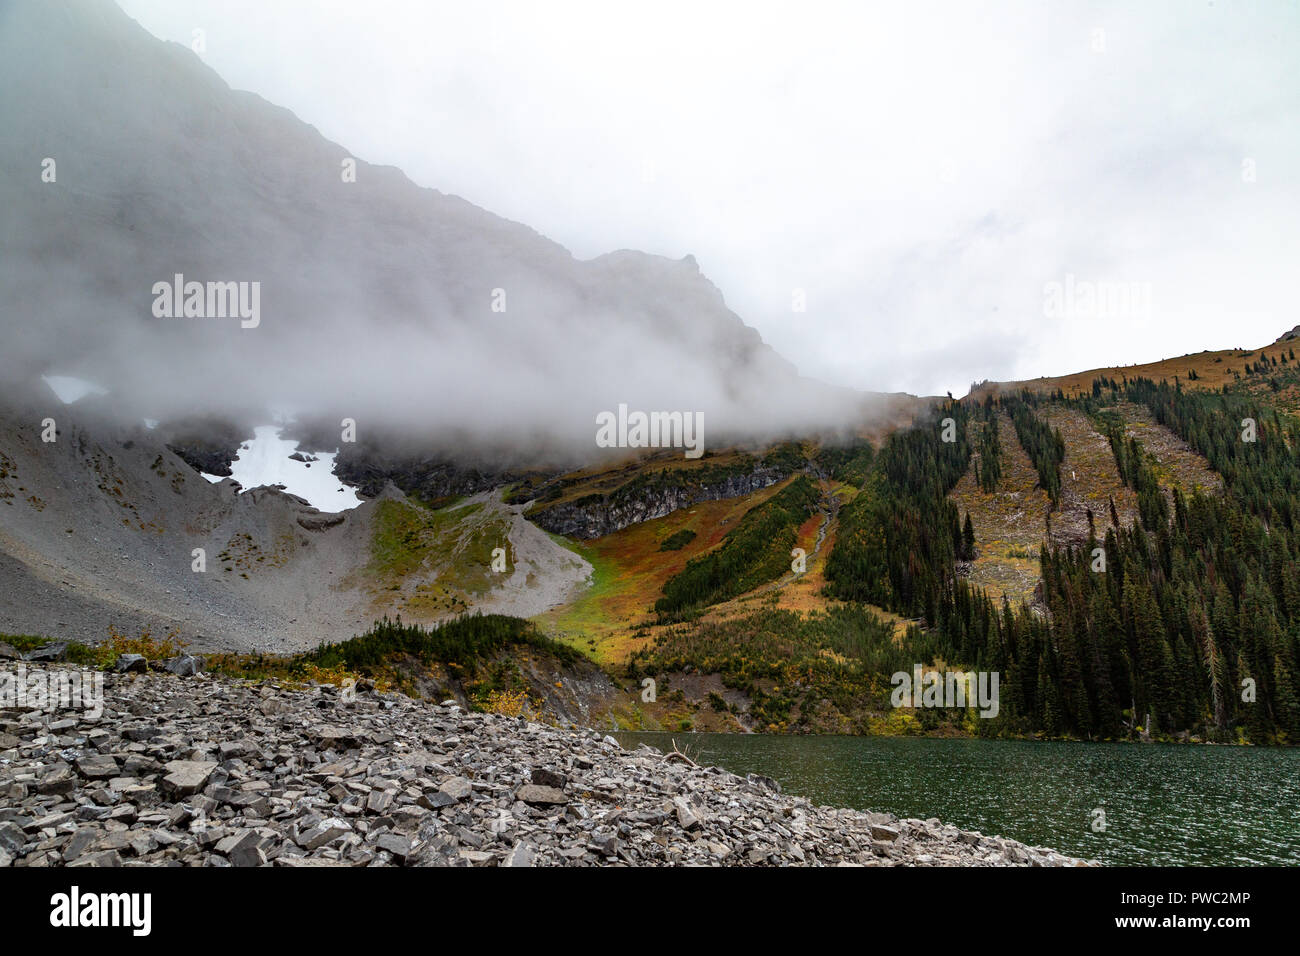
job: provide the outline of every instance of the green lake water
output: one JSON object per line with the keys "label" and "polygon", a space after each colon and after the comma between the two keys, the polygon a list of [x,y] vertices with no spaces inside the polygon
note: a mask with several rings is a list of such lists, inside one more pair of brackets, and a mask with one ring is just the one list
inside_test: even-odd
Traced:
{"label": "green lake water", "polygon": [[[615,735],[626,748],[645,743],[665,751],[674,741],[700,763],[719,766],[738,774],[760,773],[778,780],[784,792],[808,797],[818,804],[891,812],[903,817],[936,818],[961,828],[1009,838],[1114,865],[1300,865],[1300,750],[1183,745],[1157,745],[827,736],[787,736],[621,732]],[[1104,812],[1104,830],[1094,829],[1097,808]]]}

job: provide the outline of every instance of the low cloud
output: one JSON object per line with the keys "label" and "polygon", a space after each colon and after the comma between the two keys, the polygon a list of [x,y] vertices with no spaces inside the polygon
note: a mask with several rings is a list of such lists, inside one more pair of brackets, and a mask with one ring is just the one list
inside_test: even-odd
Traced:
{"label": "low cloud", "polygon": [[[7,292],[0,373],[12,389],[34,389],[40,375],[77,375],[109,390],[101,403],[123,418],[176,420],[214,414],[255,422],[274,409],[317,420],[352,418],[360,431],[401,433],[414,439],[579,453],[595,449],[596,416],[618,408],[703,413],[708,441],[852,427],[872,411],[867,396],[803,379],[734,314],[692,259],[674,260],[623,251],[583,262],[534,231],[433,190],[420,188],[395,169],[355,161],[355,183],[343,174],[353,156],[280,108],[230,89],[189,50],[160,42],[109,6],[88,1],[7,7],[0,30],[0,80],[8,89],[0,111],[6,135],[0,157],[3,259],[0,280]],[[183,283],[257,283],[257,320],[184,313],[183,302],[156,309],[158,288]],[[44,156],[56,160],[54,180],[41,177]]]}

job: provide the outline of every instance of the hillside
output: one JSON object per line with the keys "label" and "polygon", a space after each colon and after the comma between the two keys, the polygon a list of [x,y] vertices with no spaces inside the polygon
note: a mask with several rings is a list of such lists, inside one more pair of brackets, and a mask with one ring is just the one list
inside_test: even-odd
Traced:
{"label": "hillside", "polygon": [[[1261,350],[1230,349],[1022,382],[982,382],[961,400],[851,391],[804,378],[731,309],[696,261],[622,250],[582,261],[538,232],[358,158],[288,111],[230,87],[189,49],[155,40],[108,0],[0,4],[0,202],[0,278],[7,296],[0,331],[0,634],[25,653],[72,640],[97,661],[114,648],[185,645],[217,665],[304,680],[366,677],[479,708],[615,727],[806,733],[916,733],[1287,744],[1300,742],[1300,373],[1291,332]],[[891,677],[921,670],[1001,675],[998,708],[895,706]],[[283,451],[350,509],[326,513],[280,485],[241,487],[253,464],[238,455],[266,428]],[[602,441],[597,423],[625,407],[700,416],[701,444]],[[494,637],[465,660],[429,650],[480,626]],[[226,282],[248,314],[207,314]],[[84,394],[66,402],[49,383],[82,380]],[[183,306],[159,308],[179,285]]]}
{"label": "hillside", "polygon": [[[727,306],[720,291],[688,255],[679,261],[625,249],[584,261],[528,227],[369,163],[298,118],[252,94],[232,89],[189,48],[155,39],[109,0],[0,4],[0,630],[100,641],[110,632],[173,634],[200,649],[289,651],[362,632],[378,615],[432,623],[472,609],[531,616],[563,602],[587,580],[591,568],[547,530],[583,535],[612,526],[607,517],[585,532],[526,510],[531,482],[549,496],[567,481],[578,496],[593,494],[573,469],[591,469],[602,485],[641,450],[593,447],[595,414],[621,405],[690,410],[703,416],[708,454],[700,466],[726,473],[709,485],[679,449],[649,455],[666,472],[693,472],[680,485],[662,479],[665,502],[638,501],[627,520],[665,513],[689,501],[748,495],[791,469],[770,468],[742,483],[725,463],[764,452],[786,436],[887,429],[914,401],[908,396],[872,396],[804,379]],[[232,461],[257,428],[287,421],[301,451],[337,455],[336,476],[365,500],[360,507],[326,516],[281,488],[210,484],[201,475],[230,476]],[[87,393],[66,404],[45,382],[80,381]],[[158,287],[184,293],[160,310]],[[239,287],[230,302],[213,292],[226,283]]]}
{"label": "hillside", "polygon": [[971,389],[970,397],[982,400],[986,395],[1013,394],[1025,389],[1041,393],[1061,392],[1068,397],[1079,397],[1091,390],[1093,381],[1099,378],[1117,381],[1145,378],[1155,381],[1179,382],[1188,388],[1215,390],[1238,383],[1247,376],[1246,367],[1258,361],[1265,352],[1276,359],[1286,355],[1294,348],[1284,339],[1260,349],[1231,349],[1187,354],[1148,363],[1090,369],[1066,375],[1007,382],[980,382]]}
{"label": "hillside", "polygon": [[[290,651],[358,633],[383,614],[402,614],[414,622],[440,621],[472,607],[520,615],[538,614],[583,584],[589,571],[584,562],[490,493],[433,509],[393,488],[351,510],[327,515],[275,487],[242,489],[230,479],[210,484],[148,427],[122,427],[80,403],[57,411],[57,440],[41,441],[46,406],[7,405],[0,412],[0,632],[45,634],[67,640],[99,641],[116,632],[171,634],[202,650]],[[500,548],[507,560],[500,573],[492,569],[493,551]]]}
{"label": "hillside", "polygon": [[[738,505],[758,513],[787,482],[718,510],[697,507],[596,538],[585,545],[598,584],[575,604],[540,617],[543,629],[638,677],[651,675],[672,688],[672,703],[643,703],[622,717],[635,725],[805,732],[1044,732],[1069,736],[1204,736],[1278,742],[1296,739],[1295,646],[1283,623],[1298,590],[1288,498],[1294,464],[1276,452],[1294,445],[1294,398],[1300,371],[1286,351],[1265,349],[1222,391],[1197,386],[1214,360],[1192,355],[1162,364],[1195,371],[1187,392],[1139,378],[1097,378],[1073,397],[1054,388],[1020,393],[1007,387],[951,405],[919,429],[898,431],[880,443],[875,466],[849,484],[821,481],[824,508],[794,530],[794,542],[813,555],[804,574],[787,573],[736,596],[710,601],[681,620],[664,620],[653,608],[691,561],[722,553],[724,536],[741,522]],[[986,723],[889,712],[884,676],[917,660],[935,667],[996,665],[1013,685],[1004,698],[1015,713]],[[1226,594],[1216,571],[1245,557],[1212,536],[1257,534],[1271,526],[1275,556],[1231,570]],[[926,465],[942,415],[955,414],[961,436],[950,464]],[[1231,705],[1225,688],[1265,671],[1272,698],[1261,706]],[[1002,631],[1001,641],[1024,640],[1026,660],[1012,662],[983,643]],[[1098,615],[1112,601],[1111,644],[1101,646]],[[1263,436],[1254,445],[1233,431],[1249,415]],[[1145,646],[1152,625],[1150,600],[1165,618],[1152,647]],[[1260,600],[1280,629],[1256,633]],[[667,557],[657,549],[680,534],[688,543]],[[863,546],[883,530],[883,548]],[[1094,588],[1106,581],[1106,601]]]}
{"label": "hillside", "polygon": [[[1082,396],[1006,389],[938,407],[915,424],[841,445],[817,440],[732,449],[693,462],[656,454],[564,474],[535,471],[476,495],[424,500],[391,487],[353,511],[327,516],[272,488],[240,494],[230,482],[206,483],[146,429],[115,432],[88,407],[69,406],[60,442],[39,449],[33,427],[8,431],[0,485],[9,583],[2,630],[97,642],[114,633],[176,634],[199,650],[284,653],[361,633],[380,616],[433,625],[475,611],[529,616],[546,635],[594,660],[603,676],[595,684],[508,653],[498,663],[536,713],[582,713],[597,726],[782,732],[1146,734],[1221,735],[1230,727],[1254,741],[1289,739],[1293,711],[1285,690],[1293,648],[1241,648],[1228,604],[1265,600],[1245,587],[1221,597],[1212,578],[1170,589],[1178,576],[1223,562],[1223,556],[1163,571],[1150,554],[1210,545],[1175,536],[1191,522],[1249,521],[1285,500],[1280,491],[1258,499],[1249,458],[1226,472],[1211,432],[1172,416],[1171,407],[1222,419],[1224,407],[1251,410],[1267,443],[1288,429],[1300,371],[1288,355],[1265,352],[1256,368],[1219,393],[1100,378]],[[1194,695],[1147,716],[1144,651],[1137,639],[1137,575],[1151,576],[1150,598],[1182,604],[1195,592],[1224,635],[1212,653],[1227,667],[1204,691],[1217,701],[1204,724]],[[1032,642],[1034,658],[996,664],[1012,683],[997,721],[975,721],[966,713],[889,708],[887,675],[913,666],[988,666],[988,628]],[[1097,544],[1120,570],[1079,580],[1111,580],[1121,643],[1085,651],[1093,630],[1070,634],[1082,670],[1070,672],[1056,628],[1074,626],[1062,610],[1064,568],[1087,565]],[[1203,618],[1170,604],[1161,654],[1191,688],[1203,685],[1194,660],[1210,652],[1205,635],[1180,647],[1178,633]],[[1267,673],[1268,712],[1231,713],[1222,696],[1232,673]],[[1280,556],[1272,567],[1272,616],[1289,615],[1293,565]],[[557,509],[570,516],[582,510],[621,520],[605,528],[547,531]],[[1109,657],[1111,691],[1126,687],[1107,716],[1094,668]],[[189,570],[193,545],[215,555],[213,574]],[[959,442],[945,446],[934,424],[947,414],[958,422]],[[124,573],[106,580],[97,566],[124,560]],[[9,420],[31,420],[35,411],[10,408]],[[1016,672],[1032,664],[1034,686]],[[430,693],[427,675],[410,686]],[[498,547],[505,571],[492,569]],[[75,501],[78,520],[62,517]]]}

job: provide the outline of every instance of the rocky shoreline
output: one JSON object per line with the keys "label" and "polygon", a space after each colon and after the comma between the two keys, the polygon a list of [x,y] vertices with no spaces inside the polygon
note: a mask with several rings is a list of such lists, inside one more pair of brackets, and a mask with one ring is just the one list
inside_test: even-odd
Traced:
{"label": "rocky shoreline", "polygon": [[[293,688],[195,675],[104,673],[102,713],[20,707],[9,695],[0,708],[0,867],[17,866],[703,865],[1034,866],[1084,865],[1059,853],[926,820],[815,806],[805,799],[782,794],[776,781],[697,766],[686,756],[647,748],[629,752],[596,731],[559,728],[376,692],[371,686]],[[28,662],[29,678],[59,673]]]}

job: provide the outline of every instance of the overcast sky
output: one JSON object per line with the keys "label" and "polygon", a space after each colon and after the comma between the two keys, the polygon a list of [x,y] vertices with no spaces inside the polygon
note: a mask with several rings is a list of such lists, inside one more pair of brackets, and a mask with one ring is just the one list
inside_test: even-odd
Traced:
{"label": "overcast sky", "polygon": [[[202,29],[203,59],[229,83],[283,105],[364,160],[398,166],[415,180],[529,225],[586,259],[620,247],[697,260],[737,313],[805,374],[861,389],[963,394],[973,380],[1026,378],[1215,348],[1259,346],[1300,322],[1293,290],[1300,250],[1300,5],[1290,0],[1144,3],[796,2],[441,2],[437,0],[118,0],[123,8],[156,36],[190,45]],[[1119,296],[1105,315],[1088,298],[1094,291]]]}

